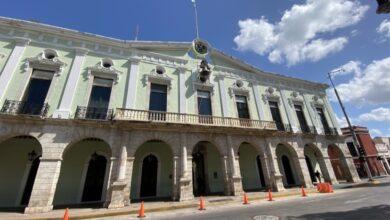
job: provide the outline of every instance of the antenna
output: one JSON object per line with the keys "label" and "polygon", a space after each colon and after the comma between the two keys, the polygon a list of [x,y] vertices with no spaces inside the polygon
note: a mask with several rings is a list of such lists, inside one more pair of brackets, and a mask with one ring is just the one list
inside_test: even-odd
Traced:
{"label": "antenna", "polygon": [[199,38],[199,31],[198,20],[198,16],[197,9],[196,0],[191,0],[194,6],[195,15],[196,31],[196,36],[198,40]]}
{"label": "antenna", "polygon": [[135,41],[138,41],[139,29],[139,25],[137,24],[135,32]]}

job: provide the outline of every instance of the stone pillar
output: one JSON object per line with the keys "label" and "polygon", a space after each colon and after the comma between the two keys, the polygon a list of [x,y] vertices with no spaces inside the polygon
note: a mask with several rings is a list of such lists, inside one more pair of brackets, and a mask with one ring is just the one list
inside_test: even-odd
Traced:
{"label": "stone pillar", "polygon": [[319,163],[321,168],[322,174],[323,177],[325,181],[330,183],[334,185],[334,184],[338,184],[338,182],[334,172],[333,167],[332,165],[329,157],[323,157],[323,158],[318,160]]}
{"label": "stone pillar", "polygon": [[87,53],[87,50],[79,48],[78,47],[75,51],[76,54],[69,74],[61,101],[58,109],[53,113],[53,117],[56,118],[62,118],[66,119],[70,118],[73,99],[77,90],[77,86],[79,78],[82,78],[80,74],[82,70],[82,66],[84,62],[86,53]]}
{"label": "stone pillar", "polygon": [[229,158],[230,170],[230,174],[229,179],[231,192],[230,193],[235,196],[243,194],[242,179],[240,172],[239,162],[239,158],[235,154],[232,144],[231,136],[228,135],[227,138]]}
{"label": "stone pillar", "polygon": [[361,181],[356,169],[352,156],[349,156],[344,158],[344,161],[341,161],[341,163],[346,174],[349,182],[351,182],[356,183]]}
{"label": "stone pillar", "polygon": [[388,176],[389,174],[390,176],[390,167],[388,162],[385,156],[382,161],[384,168],[385,166],[385,170]]}
{"label": "stone pillar", "polygon": [[309,113],[309,114],[312,124],[315,128],[317,132],[317,134],[321,134],[322,132],[321,128],[317,119],[317,113],[313,111],[313,109],[310,102],[308,98],[305,94],[302,94],[304,101],[306,107]]}
{"label": "stone pillar", "polygon": [[129,58],[130,66],[128,81],[126,89],[126,97],[125,108],[130,109],[134,109],[135,107],[136,94],[138,74],[139,64],[139,59],[133,58]]}
{"label": "stone pillar", "polygon": [[226,92],[227,94],[224,80],[224,76],[220,75],[219,75],[214,78],[217,80],[218,80],[219,89],[221,105],[222,109],[222,117],[229,117],[227,101]]}
{"label": "stone pillar", "polygon": [[187,114],[186,107],[186,101],[187,99],[185,93],[186,95],[186,87],[185,83],[186,79],[186,69],[182,67],[181,67],[177,70],[179,70],[179,113],[185,114],[186,112]]}
{"label": "stone pillar", "polygon": [[53,209],[53,201],[56,188],[60,173],[61,164],[62,160],[58,158],[57,159],[53,158],[41,158],[39,166],[34,183],[30,199],[28,205],[23,212],[28,213],[36,213],[47,212]]}
{"label": "stone pillar", "polygon": [[271,142],[267,142],[267,146],[268,158],[270,173],[270,183],[274,191],[281,191],[285,190],[283,182],[283,176],[280,172],[280,169],[278,163],[278,158],[277,158],[275,153]]}
{"label": "stone pillar", "polygon": [[127,185],[124,190],[124,202],[125,206],[131,205],[130,204],[130,195],[132,180],[133,166],[135,158],[133,157],[129,157],[128,155],[126,165],[126,172],[125,181],[127,184]]}
{"label": "stone pillar", "polygon": [[299,157],[298,160],[299,166],[297,167],[301,169],[297,171],[301,181],[301,185],[304,185],[304,187],[309,188],[313,187],[313,186],[310,175],[308,167],[306,161],[305,157]]}
{"label": "stone pillar", "polygon": [[8,60],[3,69],[0,76],[0,102],[2,102],[8,86],[13,74],[18,66],[20,60],[27,46],[30,42],[30,40],[28,39],[20,38],[16,38],[14,39],[15,43],[15,46],[10,55]]}
{"label": "stone pillar", "polygon": [[222,168],[224,184],[224,194],[228,196],[232,195],[232,193],[231,184],[229,180],[228,165],[228,156],[226,156],[222,155],[221,158]]}
{"label": "stone pillar", "polygon": [[254,96],[255,100],[255,102],[257,109],[258,116],[259,120],[266,120],[266,118],[264,110],[265,107],[262,104],[262,102],[259,90],[260,90],[260,85],[259,87],[258,83],[253,83],[252,86]]}
{"label": "stone pillar", "polygon": [[187,139],[186,134],[182,133],[181,136],[181,162],[180,166],[181,168],[181,172],[179,182],[179,188],[178,192],[179,200],[182,201],[190,200],[194,198],[193,192],[192,181],[192,177],[190,174],[192,170],[192,157],[188,157],[187,150]]}
{"label": "stone pillar", "polygon": [[126,175],[127,155],[127,151],[126,146],[122,146],[121,152],[120,155],[119,160],[120,161],[116,160],[112,163],[113,167],[113,168],[117,167],[117,172],[115,177],[113,178],[117,179],[111,184],[111,188],[110,191],[111,195],[110,202],[108,206],[109,209],[116,208],[120,208],[125,206],[125,188],[127,184],[126,179]]}
{"label": "stone pillar", "polygon": [[291,127],[293,132],[295,133],[299,130],[297,125],[294,120],[292,110],[290,105],[289,104],[288,99],[287,101],[286,91],[282,90],[281,91],[281,99],[286,112],[287,118]]}
{"label": "stone pillar", "polygon": [[271,178],[270,175],[270,171],[269,164],[267,156],[263,155],[260,155],[260,159],[262,167],[262,171],[263,171],[265,187],[268,188],[272,188]]}

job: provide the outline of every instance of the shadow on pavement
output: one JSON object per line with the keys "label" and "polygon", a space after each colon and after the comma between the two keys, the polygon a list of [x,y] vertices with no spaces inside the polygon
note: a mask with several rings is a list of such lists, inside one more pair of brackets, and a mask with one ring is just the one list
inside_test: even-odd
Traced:
{"label": "shadow on pavement", "polygon": [[310,219],[311,220],[337,220],[341,219],[345,220],[348,219],[353,220],[364,219],[379,220],[383,219],[386,220],[390,219],[390,205],[379,205],[377,206],[365,207],[353,210],[348,211],[334,212],[329,212],[312,214],[308,214],[300,216],[295,217],[291,216],[288,216],[287,219],[296,220]]}

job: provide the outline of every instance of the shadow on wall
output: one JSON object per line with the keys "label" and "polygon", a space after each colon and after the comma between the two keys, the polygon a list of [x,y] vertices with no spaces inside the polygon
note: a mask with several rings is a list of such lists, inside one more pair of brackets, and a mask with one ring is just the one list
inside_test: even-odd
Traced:
{"label": "shadow on wall", "polygon": [[293,217],[294,216],[288,216],[287,219],[296,220],[311,219],[332,220],[341,219],[346,220],[351,219],[349,220],[364,219],[372,219],[379,220],[381,219],[386,220],[390,218],[390,205],[379,205],[377,206],[365,207],[353,210],[348,211],[334,212],[330,212],[311,214]]}

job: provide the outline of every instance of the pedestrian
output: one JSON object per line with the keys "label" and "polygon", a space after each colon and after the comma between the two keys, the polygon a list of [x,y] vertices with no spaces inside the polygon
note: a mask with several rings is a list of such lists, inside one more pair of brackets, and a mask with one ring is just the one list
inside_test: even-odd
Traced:
{"label": "pedestrian", "polygon": [[321,183],[321,173],[317,170],[315,173],[316,178],[318,179],[319,183]]}

